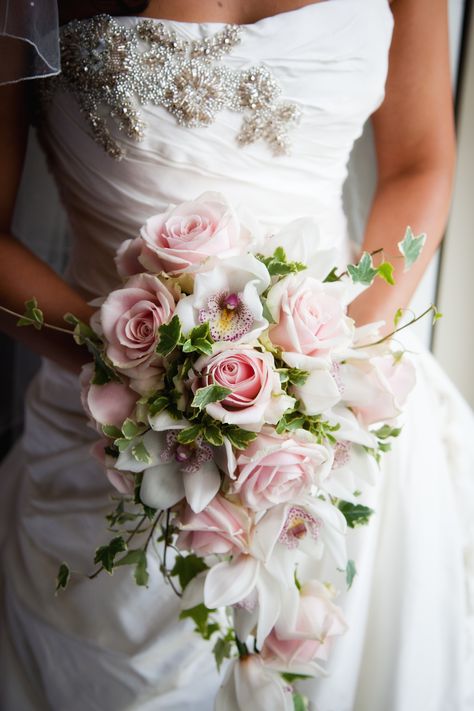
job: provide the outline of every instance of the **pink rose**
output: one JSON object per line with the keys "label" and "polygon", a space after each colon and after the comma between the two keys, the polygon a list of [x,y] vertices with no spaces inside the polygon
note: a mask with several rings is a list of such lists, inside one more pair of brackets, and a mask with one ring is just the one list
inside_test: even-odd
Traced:
{"label": "pink rose", "polygon": [[144,272],[143,265],[138,261],[143,247],[143,243],[140,237],[136,237],[138,238],[125,240],[120,246],[116,253],[115,262],[117,269],[119,275],[123,278]]}
{"label": "pink rose", "polygon": [[102,425],[110,425],[120,428],[125,420],[133,414],[138,398],[137,393],[132,391],[126,384],[118,382],[109,382],[102,385],[96,385],[91,382],[94,370],[94,366],[90,363],[83,366],[80,377],[82,406],[98,430],[102,432]]}
{"label": "pink rose", "polygon": [[243,508],[232,503],[218,494],[210,502],[203,511],[195,514],[189,506],[184,509],[184,513],[180,517],[180,531],[177,541],[177,545],[180,549],[193,551],[199,555],[217,554],[226,555],[241,552],[247,548],[251,520]]}
{"label": "pink rose", "polygon": [[233,424],[258,432],[265,423],[276,424],[287,409],[293,406],[295,401],[282,391],[279,375],[275,370],[273,356],[269,353],[243,347],[223,347],[218,353],[210,357],[200,358],[194,365],[195,370],[201,375],[193,384],[193,389],[214,385],[223,386],[233,391],[221,401],[207,405],[206,410],[211,417],[224,423]]}
{"label": "pink rose", "polygon": [[106,354],[115,366],[126,369],[139,365],[153,357],[158,339],[158,328],[171,319],[175,306],[173,296],[160,280],[149,274],[140,274],[130,278],[124,287],[110,293],[102,305],[100,311],[101,326],[107,342]]}
{"label": "pink rose", "polygon": [[270,328],[269,335],[272,342],[283,350],[283,358],[291,367],[312,368],[311,359],[326,356],[335,349],[347,347],[351,343],[354,329],[353,321],[346,316],[341,285],[334,283],[324,283],[303,273],[287,276],[270,289],[267,300],[267,306],[275,322]]}
{"label": "pink rose", "polygon": [[107,477],[114,488],[120,493],[126,495],[132,495],[135,487],[135,478],[133,473],[129,472],[120,471],[115,468],[115,458],[107,453],[105,449],[110,441],[106,439],[102,439],[95,443],[92,448],[91,452],[96,459],[103,465]]}
{"label": "pink rose", "polygon": [[275,627],[265,641],[262,651],[262,657],[266,665],[282,671],[291,671],[295,673],[315,673],[318,669],[315,659],[326,660],[334,637],[341,635],[348,629],[341,609],[332,602],[334,593],[318,581],[312,580],[302,586],[299,596],[299,602],[296,608],[285,609]]}
{"label": "pink rose", "polygon": [[[141,229],[142,249],[139,259],[146,269],[155,272],[163,271],[169,274],[178,274],[205,261],[210,257],[230,257],[244,252],[250,236],[240,225],[232,209],[223,196],[217,193],[205,193],[194,201],[187,202],[171,207],[163,213],[151,217]],[[133,258],[133,250],[123,255],[123,264],[125,269],[126,262]]]}
{"label": "pink rose", "polygon": [[375,423],[393,419],[399,415],[416,381],[416,373],[415,368],[411,360],[405,356],[399,360],[394,358],[392,354],[367,359],[355,360],[347,363],[341,364],[339,370],[342,387],[342,398],[345,404],[349,405],[363,424],[367,426]]}
{"label": "pink rose", "polygon": [[260,433],[245,451],[239,452],[237,458],[236,479],[232,486],[232,492],[238,494],[245,505],[254,510],[261,510],[295,499],[306,492],[330,471],[329,452],[322,446],[316,443],[311,436],[303,432],[286,437],[279,436],[271,429],[266,429]]}

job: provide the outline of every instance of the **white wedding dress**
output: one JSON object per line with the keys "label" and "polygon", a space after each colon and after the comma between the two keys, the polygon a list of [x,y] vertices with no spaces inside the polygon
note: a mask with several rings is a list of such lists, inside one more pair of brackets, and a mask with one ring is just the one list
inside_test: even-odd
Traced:
{"label": "white wedding dress", "polygon": [[[139,142],[118,127],[117,116],[105,119],[106,133],[91,134],[94,115],[106,115],[98,98],[81,112],[80,76],[68,87],[60,82],[49,98],[42,134],[75,237],[67,278],[89,299],[105,293],[116,284],[113,255],[120,242],[134,235],[147,218],[173,204],[215,189],[249,210],[271,227],[311,214],[318,222],[323,243],[340,247],[342,261],[348,252],[341,194],[349,154],[368,117],[382,101],[393,21],[387,0],[329,0],[240,27],[239,42],[216,58],[213,67],[225,68],[222,90],[234,91],[232,81],[250,67],[265,65],[272,79],[273,93],[266,115],[236,110],[228,97],[211,107],[207,126],[185,126],[197,115],[191,101],[179,105],[188,111],[180,125],[164,98],[133,104],[145,124]],[[25,434],[1,468],[5,528],[1,707],[3,711],[210,711],[219,681],[210,648],[193,633],[191,624],[177,622],[178,601],[163,581],[152,555],[150,588],[138,588],[126,568],[92,581],[76,577],[66,592],[54,597],[54,582],[59,563],[65,559],[75,571],[91,572],[92,551],[108,539],[103,516],[110,510],[111,487],[88,451],[95,437],[81,410],[76,378],[46,360],[28,392]],[[433,360],[426,352],[419,357],[417,389],[410,399],[403,433],[383,464],[374,498],[376,514],[368,527],[349,532],[350,557],[356,560],[359,573],[351,590],[340,597],[351,630],[334,645],[328,677],[303,684],[313,709],[320,711],[466,711],[474,708],[468,665],[468,613],[472,614],[474,560],[468,537],[473,524],[474,428],[471,413]],[[98,91],[105,91],[101,68],[105,43],[92,36],[91,21],[80,21],[69,41],[67,58],[80,56],[96,72]],[[127,65],[127,53],[150,49],[143,37],[132,46],[140,18],[115,18],[112,27],[125,29],[129,39],[116,51],[123,68],[141,81],[136,56]],[[164,27],[175,32],[179,43],[219,37],[224,25],[164,21]],[[182,71],[181,89],[209,90],[209,66],[202,59],[200,80],[178,55]],[[267,122],[261,135],[250,125],[250,142],[240,146],[236,141],[245,115]],[[280,110],[284,101],[301,113],[300,123],[282,122]],[[274,139],[287,130],[289,154],[273,155]],[[257,72],[257,104],[265,90],[263,75]],[[113,91],[111,101],[122,102],[124,95]],[[109,154],[122,151],[121,161]]]}

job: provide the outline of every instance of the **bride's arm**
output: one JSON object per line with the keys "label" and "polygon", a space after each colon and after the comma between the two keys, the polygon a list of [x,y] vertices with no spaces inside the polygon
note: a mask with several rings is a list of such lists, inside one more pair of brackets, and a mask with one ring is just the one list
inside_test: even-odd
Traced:
{"label": "bride's arm", "polygon": [[395,21],[385,100],[373,117],[373,122],[378,168],[378,183],[368,222],[362,249],[370,252],[383,246],[387,256],[397,254],[397,242],[402,240],[407,224],[417,233],[427,232],[428,238],[421,257],[409,272],[404,274],[402,260],[391,260],[395,267],[396,287],[391,287],[379,280],[351,305],[350,314],[359,324],[384,318],[387,323],[386,331],[391,330],[393,316],[398,307],[407,306],[443,235],[449,210],[455,158],[455,143],[450,74],[446,0],[394,0],[391,5]]}
{"label": "bride's arm", "polygon": [[[48,266],[11,235],[11,225],[16,196],[21,176],[27,136],[28,126],[24,85],[19,83],[0,87],[0,152],[2,164],[0,183],[0,305],[20,313],[24,312],[24,302],[35,295],[44,312],[46,321],[60,327],[68,327],[62,317],[68,310],[86,321],[93,311],[83,299]],[[71,337],[47,330],[37,331],[32,328],[17,328],[15,318],[0,311],[0,329],[26,344],[34,350],[54,360],[70,370],[78,371],[81,364],[87,360],[87,352],[75,344]]]}

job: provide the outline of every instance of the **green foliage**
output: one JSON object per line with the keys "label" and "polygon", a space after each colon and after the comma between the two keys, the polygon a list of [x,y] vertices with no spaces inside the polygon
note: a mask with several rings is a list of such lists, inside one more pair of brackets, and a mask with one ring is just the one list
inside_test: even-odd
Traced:
{"label": "green foliage", "polygon": [[282,434],[287,431],[291,432],[300,429],[304,429],[309,432],[316,438],[319,443],[328,442],[333,443],[336,441],[333,433],[340,428],[340,424],[332,425],[321,417],[321,415],[309,416],[299,411],[300,403],[297,401],[292,409],[287,411],[278,422],[276,426],[276,430],[277,434]]}
{"label": "green foliage", "polygon": [[182,444],[191,444],[201,435],[202,429],[202,424],[196,424],[181,430],[177,436],[177,440]]}
{"label": "green foliage", "polygon": [[308,700],[303,695],[298,692],[293,692],[293,699],[294,711],[308,711]]}
{"label": "green foliage", "polygon": [[415,236],[411,228],[408,225],[403,240],[398,243],[399,252],[404,256],[404,271],[408,271],[418,258],[425,243],[426,239],[426,235],[425,233]]}
{"label": "green foliage", "polygon": [[191,406],[203,410],[208,405],[222,400],[232,393],[232,389],[217,385],[211,385],[198,389],[195,394]]}
{"label": "green foliage", "polygon": [[350,589],[353,583],[354,579],[357,574],[356,566],[354,560],[348,560],[346,567],[346,580],[347,588]]}
{"label": "green foliage", "polygon": [[220,423],[213,424],[206,424],[203,429],[203,435],[207,442],[213,446],[219,447],[224,444],[224,436],[220,428]]}
{"label": "green foliage", "polygon": [[38,308],[38,304],[36,298],[33,297],[32,299],[25,302],[25,312],[19,319],[16,325],[20,327],[25,326],[33,326],[37,330],[41,330],[44,324],[44,316],[42,310]]}
{"label": "green foliage", "polygon": [[231,658],[235,640],[233,629],[229,629],[224,637],[219,637],[216,642],[212,650],[214,655],[218,671],[220,671],[221,666],[225,658]]}
{"label": "green foliage", "polygon": [[403,316],[404,310],[405,309],[399,308],[398,308],[394,316],[393,323],[394,321],[394,327],[397,328],[400,321]]}
{"label": "green foliage", "polygon": [[297,386],[304,385],[309,375],[309,371],[302,370],[297,368],[278,368],[278,371],[280,378],[281,383],[286,383],[293,384]]}
{"label": "green foliage", "polygon": [[144,441],[140,441],[133,446],[131,451],[132,455],[136,460],[145,464],[151,464],[152,459],[143,442]]}
{"label": "green foliage", "polygon": [[183,352],[187,353],[196,352],[200,354],[211,355],[212,353],[212,348],[213,340],[210,334],[208,321],[191,330],[183,344],[182,347]]}
{"label": "green foliage", "polygon": [[190,609],[182,611],[179,616],[180,619],[191,618],[194,622],[196,626],[195,631],[199,633],[205,640],[209,640],[212,635],[220,629],[219,624],[209,621],[209,615],[214,612],[214,610],[210,610],[203,604],[202,604]]}
{"label": "green foliage", "polygon": [[370,517],[374,512],[372,508],[346,501],[340,501],[338,504],[338,508],[344,516],[349,527],[354,528],[359,526],[368,524]]}
{"label": "green foliage", "polygon": [[393,277],[393,266],[391,263],[384,261],[377,268],[377,274],[385,281],[390,285],[394,285],[395,281]]}
{"label": "green foliage", "polygon": [[357,265],[348,265],[347,269],[352,279],[353,283],[360,283],[364,285],[370,285],[378,274],[377,269],[373,267],[373,261],[372,257],[368,252],[364,252]]}
{"label": "green foliage", "polygon": [[129,418],[128,418],[123,422],[121,433],[125,439],[130,440],[136,437],[144,431],[144,426],[139,425]]}
{"label": "green foliage", "polygon": [[100,546],[96,551],[94,561],[94,563],[99,564],[109,573],[112,573],[116,556],[121,552],[126,551],[126,544],[122,536],[116,536],[106,545]]}
{"label": "green foliage", "polygon": [[341,276],[337,274],[338,270],[337,267],[334,267],[325,278],[323,281],[326,282],[332,282],[339,281],[341,280]]}
{"label": "green foliage", "polygon": [[244,450],[257,437],[257,433],[246,430],[235,425],[224,425],[222,430],[224,435],[235,449]]}
{"label": "green foliage", "polygon": [[159,340],[155,351],[160,355],[164,357],[168,356],[176,347],[179,343],[181,339],[181,326],[179,318],[176,314],[168,324],[161,325],[158,330],[159,334]]}
{"label": "green foliage", "polygon": [[68,312],[63,317],[64,321],[74,326],[73,336],[76,343],[80,345],[88,344],[88,341],[100,344],[100,340],[97,335],[89,325],[81,320],[72,313]]}
{"label": "green foliage", "polygon": [[151,416],[155,416],[159,414],[167,408],[169,403],[169,399],[167,395],[162,391],[154,394],[148,401],[148,411]]}
{"label": "green foliage", "polygon": [[285,276],[292,273],[296,273],[304,270],[307,268],[305,264],[294,261],[288,261],[285,251],[282,247],[277,247],[272,256],[268,257],[258,254],[256,256],[266,267],[271,276]]}
{"label": "green foliage", "polygon": [[373,432],[379,439],[386,439],[390,437],[398,437],[401,432],[402,427],[392,427],[386,423],[378,429]]}
{"label": "green foliage", "polygon": [[61,590],[66,589],[70,579],[70,570],[68,565],[64,561],[60,566],[58,572],[56,580],[56,585],[55,592],[57,593]]}
{"label": "green foliage", "polygon": [[109,529],[114,530],[116,526],[121,526],[126,523],[136,520],[140,515],[139,513],[131,512],[125,509],[125,499],[121,497],[116,507],[111,513],[106,516],[106,519],[109,525]]}
{"label": "green foliage", "polygon": [[177,576],[182,590],[184,590],[191,580],[201,572],[208,569],[208,567],[204,560],[195,554],[190,554],[186,556],[178,556],[175,561],[174,567],[170,572],[170,576]]}
{"label": "green foliage", "polygon": [[147,559],[145,550],[141,549],[131,549],[113,565],[116,567],[127,565],[135,565],[134,576],[136,584],[140,586],[148,586],[149,576],[147,568]]}

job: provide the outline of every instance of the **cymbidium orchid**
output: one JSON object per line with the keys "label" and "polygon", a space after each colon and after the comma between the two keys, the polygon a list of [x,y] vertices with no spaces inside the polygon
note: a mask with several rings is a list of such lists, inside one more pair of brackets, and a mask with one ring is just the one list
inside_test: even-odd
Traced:
{"label": "cymbidium orchid", "polygon": [[263,306],[260,296],[270,284],[270,276],[264,264],[248,253],[231,260],[221,260],[213,269],[197,274],[194,283],[193,294],[182,299],[177,305],[175,313],[179,316],[184,333],[188,333],[193,328],[205,322],[209,323],[210,334],[214,341],[228,341],[234,343],[255,342],[261,332],[268,327],[268,322],[263,316]]}
{"label": "cymbidium orchid", "polygon": [[280,675],[265,665],[261,657],[255,654],[249,654],[231,662],[227,670],[225,677],[216,697],[214,711],[271,711],[293,711],[294,707],[293,701],[292,688]]}
{"label": "cymbidium orchid", "polygon": [[[177,440],[176,431],[170,430],[166,432],[149,431],[140,439],[132,439],[129,446],[118,456],[115,469],[133,472],[144,472],[140,490],[140,498],[148,506],[161,510],[170,508],[185,497],[194,512],[202,511],[219,490],[221,479],[218,468],[212,460],[212,452],[209,445],[199,440],[190,445],[181,445]],[[137,460],[133,453],[135,447],[139,442],[143,442],[149,461]],[[187,425],[183,421],[181,429]]]}

